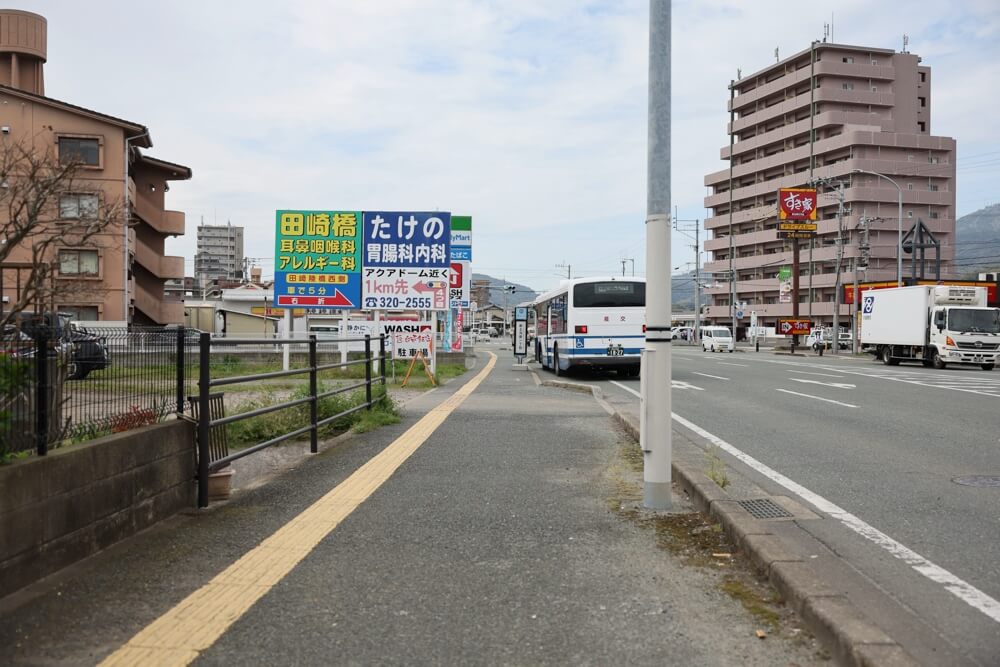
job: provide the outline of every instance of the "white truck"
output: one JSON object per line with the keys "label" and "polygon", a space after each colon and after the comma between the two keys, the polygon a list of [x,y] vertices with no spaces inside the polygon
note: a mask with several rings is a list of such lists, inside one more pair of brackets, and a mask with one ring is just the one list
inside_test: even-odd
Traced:
{"label": "white truck", "polygon": [[1000,356],[1000,309],[987,307],[987,292],[985,287],[937,285],[923,285],[863,291],[861,297],[861,347],[887,365],[896,365],[903,361],[920,361],[926,366],[942,369],[949,363],[979,365],[985,370],[992,370]]}

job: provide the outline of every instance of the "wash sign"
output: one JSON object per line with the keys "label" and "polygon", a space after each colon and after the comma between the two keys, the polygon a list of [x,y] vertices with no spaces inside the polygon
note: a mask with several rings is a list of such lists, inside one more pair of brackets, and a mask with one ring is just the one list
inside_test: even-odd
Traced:
{"label": "wash sign", "polygon": [[363,307],[367,309],[398,309],[447,310],[449,305],[451,214],[446,212],[409,212],[367,211],[363,213],[362,248],[363,265],[361,278]]}
{"label": "wash sign", "polygon": [[362,213],[357,211],[280,210],[276,212],[276,227],[274,305],[280,308],[331,309],[358,308],[361,304],[361,247]]}

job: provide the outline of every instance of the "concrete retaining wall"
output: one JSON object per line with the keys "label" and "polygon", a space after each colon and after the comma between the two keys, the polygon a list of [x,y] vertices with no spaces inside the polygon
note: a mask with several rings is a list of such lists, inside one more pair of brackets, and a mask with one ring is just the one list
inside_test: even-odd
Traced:
{"label": "concrete retaining wall", "polygon": [[176,420],[52,451],[48,456],[30,458],[0,467],[0,597],[12,592],[115,543],[195,503],[195,443],[194,425],[186,421]]}

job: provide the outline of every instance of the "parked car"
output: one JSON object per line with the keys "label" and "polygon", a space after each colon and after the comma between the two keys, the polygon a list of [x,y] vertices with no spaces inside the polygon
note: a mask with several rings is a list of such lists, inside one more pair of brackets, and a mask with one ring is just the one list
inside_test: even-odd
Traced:
{"label": "parked car", "polygon": [[[816,351],[823,349],[831,349],[833,342],[833,337],[831,328],[821,327],[812,328],[806,340],[806,346]],[[850,349],[852,345],[851,334],[847,331],[840,331],[838,338],[839,348],[843,350]]]}
{"label": "parked car", "polygon": [[52,354],[65,357],[69,366],[68,379],[84,379],[92,371],[107,368],[110,364],[110,354],[105,339],[70,321],[73,316],[63,313],[36,313],[32,311],[21,311],[12,318],[9,326],[18,331],[32,343],[30,351],[21,351],[20,358],[34,357],[34,341],[44,332],[50,340]]}
{"label": "parked car", "polygon": [[68,328],[72,346],[72,352],[71,361],[73,365],[68,379],[84,379],[92,371],[101,370],[110,366],[111,361],[106,339],[91,332],[77,323],[71,323]]}
{"label": "parked car", "polygon": [[692,339],[693,335],[693,327],[683,326],[679,327],[674,327],[671,331],[671,336],[672,340],[682,340],[687,341]]}
{"label": "parked car", "polygon": [[716,326],[709,326],[700,328],[703,351],[709,352],[724,351],[733,352],[735,347],[732,334],[728,327]]}

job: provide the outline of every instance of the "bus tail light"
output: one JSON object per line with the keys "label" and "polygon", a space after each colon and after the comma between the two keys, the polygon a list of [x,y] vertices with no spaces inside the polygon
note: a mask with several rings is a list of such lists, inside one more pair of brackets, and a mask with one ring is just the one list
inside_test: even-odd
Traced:
{"label": "bus tail light", "polygon": [[647,325],[645,324],[643,324],[642,327],[642,331],[645,335],[647,329]]}
{"label": "bus tail light", "polygon": [[575,328],[575,333],[578,334],[586,334],[588,333],[588,329],[587,325],[577,325]]}

